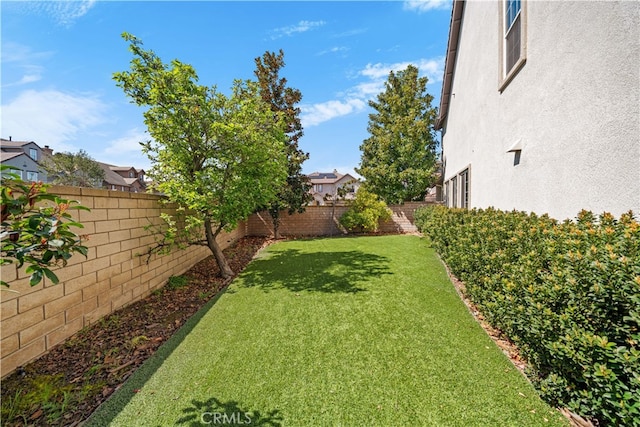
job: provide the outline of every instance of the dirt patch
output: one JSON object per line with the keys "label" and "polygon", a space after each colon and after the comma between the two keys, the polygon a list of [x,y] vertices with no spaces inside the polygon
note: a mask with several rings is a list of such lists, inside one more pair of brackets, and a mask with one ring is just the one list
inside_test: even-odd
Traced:
{"label": "dirt patch", "polygon": [[[231,282],[219,277],[219,270],[213,257],[209,257],[196,265],[183,275],[189,280],[172,280],[162,289],[144,299],[117,311],[79,332],[38,359],[19,369],[1,382],[2,426],[75,426],[85,419],[118,388],[126,381],[128,377],[191,317]],[[241,272],[260,249],[270,242],[264,237],[249,237],[242,239],[224,252],[234,272]]]}

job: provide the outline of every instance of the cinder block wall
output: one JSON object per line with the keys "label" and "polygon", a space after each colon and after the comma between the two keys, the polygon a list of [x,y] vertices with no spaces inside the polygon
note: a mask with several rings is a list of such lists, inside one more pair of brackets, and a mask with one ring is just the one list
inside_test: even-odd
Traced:
{"label": "cinder block wall", "polygon": [[[48,280],[31,288],[23,268],[17,271],[14,265],[2,265],[2,279],[10,284],[10,291],[0,289],[0,341],[1,355],[0,376],[4,377],[16,368],[41,355],[82,328],[126,305],[143,298],[166,283],[169,277],[183,273],[199,261],[211,255],[207,247],[192,247],[160,256],[152,255],[147,264],[147,256],[141,256],[154,241],[154,237],[144,227],[150,224],[160,225],[160,212],[171,212],[171,208],[161,204],[159,196],[153,195],[70,187],[51,187],[49,192],[73,200],[77,200],[92,211],[78,211],[75,215],[85,227],[76,231],[90,236],[86,244],[89,248],[88,258],[75,253],[66,267],[54,270],[60,280],[60,284],[54,285]],[[233,232],[220,234],[218,241],[224,249],[248,232],[244,222]]]}
{"label": "cinder block wall", "polygon": [[[339,218],[348,208],[342,205],[332,206],[310,206],[301,214],[296,213],[292,215],[285,214],[281,216],[280,232],[281,236],[315,236],[338,235],[343,233],[338,222]],[[402,205],[389,206],[393,213],[391,220],[384,222],[380,225],[380,231],[384,233],[390,233],[394,232],[405,233],[417,232],[417,229],[414,224],[414,211],[418,208],[432,203],[426,202],[408,202]],[[273,234],[273,228],[271,216],[266,211],[251,216],[248,221],[248,234],[258,236],[269,236]]]}

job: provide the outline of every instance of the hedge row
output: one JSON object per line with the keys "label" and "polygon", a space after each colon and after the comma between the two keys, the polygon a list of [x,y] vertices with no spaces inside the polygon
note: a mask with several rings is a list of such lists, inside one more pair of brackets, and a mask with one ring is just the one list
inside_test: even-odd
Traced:
{"label": "hedge row", "polygon": [[415,214],[417,227],[431,239],[434,246],[453,273],[465,283],[468,296],[478,307],[490,323],[505,333],[519,348],[530,365],[530,377],[544,399],[555,406],[568,408],[579,415],[596,420],[602,425],[640,425],[640,225],[631,212],[617,219],[606,213],[598,216],[582,210],[575,221],[558,222],[546,216],[494,210],[463,210],[435,206],[418,209]]}

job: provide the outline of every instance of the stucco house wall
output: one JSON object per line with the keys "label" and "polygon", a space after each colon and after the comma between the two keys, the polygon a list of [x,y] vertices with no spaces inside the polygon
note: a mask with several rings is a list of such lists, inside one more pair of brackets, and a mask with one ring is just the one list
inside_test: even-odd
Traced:
{"label": "stucco house wall", "polygon": [[[37,174],[37,181],[47,182],[47,175],[45,171],[41,169],[38,162],[42,160],[43,151],[35,142],[19,141],[15,141],[7,140],[3,138],[0,142],[1,159],[3,165],[12,166],[20,170],[12,173],[19,174],[24,181],[29,180],[29,172]],[[35,150],[35,159],[30,156],[31,150]]]}
{"label": "stucco house wall", "polygon": [[[493,207],[546,213],[558,219],[572,218],[582,209],[619,214],[629,210],[640,211],[640,2],[579,2],[523,1],[526,62],[513,79],[500,92],[501,6],[499,1],[464,3],[448,108],[443,114],[443,154],[445,165],[445,188],[448,192],[448,204],[452,205],[451,179],[465,169],[469,170],[469,207]],[[519,163],[515,161],[516,153],[507,151],[517,144],[521,149]],[[460,205],[460,184],[458,179],[458,205]]]}

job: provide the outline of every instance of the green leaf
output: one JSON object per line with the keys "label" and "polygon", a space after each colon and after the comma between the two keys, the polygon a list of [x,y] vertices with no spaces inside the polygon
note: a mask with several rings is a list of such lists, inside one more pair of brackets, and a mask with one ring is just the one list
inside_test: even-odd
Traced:
{"label": "green leaf", "polygon": [[55,274],[50,270],[46,268],[43,268],[42,270],[47,278],[49,278],[53,284],[58,284],[59,282],[59,280],[56,274]]}
{"label": "green leaf", "polygon": [[42,281],[43,277],[42,271],[39,269],[32,274],[29,282],[30,286],[35,286],[38,284]]}
{"label": "green leaf", "polygon": [[88,255],[88,247],[84,246],[76,246],[74,249],[78,252],[85,256],[86,258]]}

